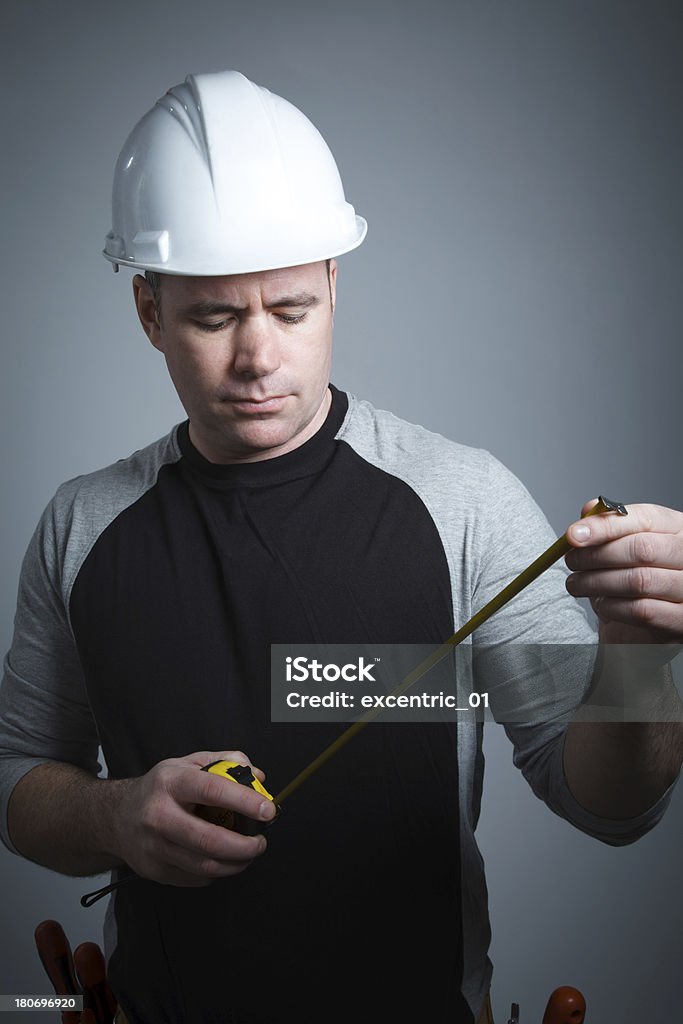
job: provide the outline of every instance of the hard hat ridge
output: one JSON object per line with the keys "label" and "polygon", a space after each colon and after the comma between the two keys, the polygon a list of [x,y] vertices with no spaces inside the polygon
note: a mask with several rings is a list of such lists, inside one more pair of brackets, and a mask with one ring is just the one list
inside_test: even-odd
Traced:
{"label": "hard hat ridge", "polygon": [[126,141],[116,166],[113,193],[113,226],[106,238],[104,256],[114,263],[169,274],[214,275],[245,273],[326,260],[359,246],[368,227],[346,200],[336,163],[319,131],[297,107],[233,70],[187,76],[185,82],[170,89],[137,124]]}
{"label": "hard hat ridge", "polygon": [[206,131],[202,116],[200,98],[194,85],[194,77],[190,75],[186,78],[185,82],[173,87],[157,101],[156,106],[164,108],[177,120],[204,159],[212,179],[211,164]]}

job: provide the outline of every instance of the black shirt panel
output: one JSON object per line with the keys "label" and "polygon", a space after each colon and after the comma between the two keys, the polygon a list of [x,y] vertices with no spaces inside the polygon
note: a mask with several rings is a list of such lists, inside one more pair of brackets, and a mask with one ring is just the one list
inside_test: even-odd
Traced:
{"label": "black shirt panel", "polygon": [[[212,466],[191,446],[186,425],[178,435],[183,458],[161,469],[155,485],[104,529],[80,570],[70,598],[71,619],[110,776],[139,776],[161,760],[199,750],[243,749],[267,774],[266,786],[276,793],[346,727],[342,724],[270,723],[270,643],[440,643],[454,631],[449,573],[441,541],[423,502],[405,483],[368,463],[336,436],[346,411],[346,396],[335,390],[325,426],[305,445],[276,459],[236,466]],[[456,725],[374,722],[294,794],[268,836],[269,850],[243,873],[203,889],[171,887],[136,879],[118,888],[115,903],[119,943],[109,966],[113,984],[132,1021],[209,1024],[213,1021],[336,1021],[360,1019],[471,1021],[459,989],[462,972]],[[445,940],[433,934],[436,921],[449,922]],[[356,1000],[369,979],[366,1008]]]}

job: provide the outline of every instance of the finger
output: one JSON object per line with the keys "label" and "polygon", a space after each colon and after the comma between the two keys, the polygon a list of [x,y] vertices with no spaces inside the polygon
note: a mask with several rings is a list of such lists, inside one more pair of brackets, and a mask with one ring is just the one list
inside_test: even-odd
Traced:
{"label": "finger", "polygon": [[595,612],[603,622],[618,622],[634,626],[645,627],[649,630],[657,630],[672,638],[680,638],[683,633],[681,621],[681,609],[679,604],[651,599],[626,599],[602,597],[594,600],[593,604]]}
{"label": "finger", "polygon": [[595,569],[624,568],[635,566],[650,566],[678,570],[683,569],[683,535],[664,533],[644,533],[631,534],[605,543],[598,547],[573,548],[565,557],[566,564],[572,571],[583,571]]}
{"label": "finger", "polygon": [[[652,504],[636,504],[627,506],[628,515],[599,514],[574,522],[567,530],[567,538],[573,545],[582,546],[599,544],[635,533],[676,533],[683,530],[683,512]],[[591,507],[596,503],[592,501]]]}
{"label": "finger", "polygon": [[683,573],[675,570],[653,568],[649,566],[639,566],[626,569],[608,570],[597,572],[577,572],[568,577],[566,582],[567,590],[575,597],[616,597],[637,599],[648,598],[678,603],[683,602]]}
{"label": "finger", "polygon": [[193,853],[222,861],[250,861],[265,850],[261,835],[248,836],[209,822],[193,814],[187,814],[179,810],[174,813],[170,813],[156,833],[162,840],[183,848]]}
{"label": "finger", "polygon": [[209,881],[219,878],[231,876],[240,873],[248,867],[254,859],[265,851],[267,844],[263,837],[252,837],[258,840],[256,851],[250,858],[218,858],[205,854],[201,851],[189,850],[184,846],[171,843],[165,843],[161,851],[161,858],[166,865],[178,871],[191,876]]}
{"label": "finger", "polygon": [[257,820],[268,821],[275,815],[275,809],[273,802],[262,796],[249,786],[240,785],[235,781],[206,772],[199,772],[188,766],[187,770],[178,771],[169,782],[169,792],[179,802],[224,808]]}
{"label": "finger", "polygon": [[252,763],[248,757],[243,751],[237,750],[225,750],[221,751],[200,751],[189,754],[181,760],[195,764],[202,768],[217,761],[226,760],[232,761],[242,764],[247,764],[253,767]]}
{"label": "finger", "polygon": [[244,752],[237,750],[229,751],[201,751],[190,754],[181,760],[195,764],[202,768],[221,760],[233,761],[239,764],[245,765],[249,765],[256,776],[262,783],[265,781],[266,776],[265,772],[253,764],[249,757]]}

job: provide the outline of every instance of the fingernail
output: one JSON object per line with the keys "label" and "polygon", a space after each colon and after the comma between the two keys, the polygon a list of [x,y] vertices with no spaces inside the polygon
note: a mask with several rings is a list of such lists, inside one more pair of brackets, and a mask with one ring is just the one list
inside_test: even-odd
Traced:
{"label": "fingernail", "polygon": [[266,820],[270,819],[272,815],[272,805],[269,801],[265,801],[261,803],[259,810],[259,814],[261,819]]}
{"label": "fingernail", "polygon": [[582,524],[573,527],[571,531],[572,538],[577,541],[586,541],[591,535],[591,528],[587,525]]}

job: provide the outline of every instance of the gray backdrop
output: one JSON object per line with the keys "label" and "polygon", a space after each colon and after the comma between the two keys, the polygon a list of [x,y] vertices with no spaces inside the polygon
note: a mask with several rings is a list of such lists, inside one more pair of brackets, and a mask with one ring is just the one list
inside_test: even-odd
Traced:
{"label": "gray backdrop", "polygon": [[[296,103],[322,131],[337,158],[348,198],[370,222],[366,243],[340,261],[335,383],[455,439],[490,449],[522,478],[561,533],[585,499],[598,494],[683,507],[680,456],[682,154],[680,108],[683,67],[683,17],[676,3],[581,2],[316,2],[78,3],[6,3],[2,47],[3,231],[2,448],[2,647],[9,645],[19,563],[39,513],[61,480],[122,457],[168,430],[182,415],[159,355],[146,343],[133,313],[129,272],[115,276],[99,253],[109,224],[112,167],[128,130],[157,97],[191,72],[233,67]],[[683,810],[680,791],[658,829],[633,847],[613,850],[577,833],[537,802],[513,768],[503,730],[489,728],[487,779],[480,840],[487,864],[494,933],[494,1009],[504,1022],[512,999],[521,1002],[524,1022],[540,1021],[549,992],[561,983],[579,986],[589,999],[589,1022],[671,1020],[680,1013],[681,898],[676,876]],[[31,944],[34,925],[52,916],[63,922],[73,943],[100,938],[101,911],[77,906],[90,881],[66,880],[2,852],[1,993],[49,991]]]}

